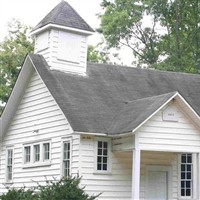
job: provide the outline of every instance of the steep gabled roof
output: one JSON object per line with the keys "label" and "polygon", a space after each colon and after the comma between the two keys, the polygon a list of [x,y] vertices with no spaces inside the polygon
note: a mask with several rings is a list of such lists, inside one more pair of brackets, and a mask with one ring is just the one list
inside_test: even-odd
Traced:
{"label": "steep gabled roof", "polygon": [[91,32],[95,32],[94,31],[83,19],[66,1],[61,1],[58,5],[43,18],[33,30],[34,31],[37,29],[41,28],[49,24],[58,25],[71,28],[78,29]]}
{"label": "steep gabled roof", "polygon": [[[86,77],[64,73],[57,71],[51,71],[43,56],[34,54],[29,55],[32,62],[38,72],[51,93],[55,99],[70,123],[74,131],[80,132],[101,133],[109,133],[111,134],[123,132],[133,128],[158,107],[174,94],[176,90],[191,106],[198,115],[200,114],[200,75],[195,75],[180,73],[176,73],[126,67],[101,64],[88,64]],[[123,123],[130,119],[124,113],[127,111],[128,116],[132,116],[135,111],[141,116],[130,124],[129,128],[125,131],[124,126],[118,126],[117,123],[121,120],[115,116],[119,115],[123,116]],[[145,107],[148,104],[149,106],[147,111]]]}

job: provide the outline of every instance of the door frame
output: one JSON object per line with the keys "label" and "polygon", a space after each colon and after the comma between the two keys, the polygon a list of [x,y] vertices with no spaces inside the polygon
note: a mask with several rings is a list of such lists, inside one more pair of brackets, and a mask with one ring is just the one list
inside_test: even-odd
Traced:
{"label": "door frame", "polygon": [[161,165],[147,165],[146,168],[146,180],[145,189],[145,193],[147,192],[148,182],[148,172],[151,171],[157,172],[158,171],[163,172],[167,172],[167,187],[168,191],[166,192],[168,192],[167,197],[168,195],[168,199],[172,199],[172,168],[171,166]]}

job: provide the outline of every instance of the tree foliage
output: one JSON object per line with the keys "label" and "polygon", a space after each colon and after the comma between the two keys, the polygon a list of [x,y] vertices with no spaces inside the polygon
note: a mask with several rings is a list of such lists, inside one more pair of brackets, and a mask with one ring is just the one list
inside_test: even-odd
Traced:
{"label": "tree foliage", "polygon": [[30,29],[29,27],[16,20],[14,20],[8,24],[8,37],[5,38],[3,42],[0,43],[0,97],[0,102],[3,103],[7,102],[9,96],[12,89],[14,85],[19,71],[25,58],[26,54],[33,51],[33,42],[28,36]]}
{"label": "tree foliage", "polygon": [[101,5],[105,12],[101,16],[101,25],[99,32],[104,34],[109,47],[121,47],[121,45],[125,45],[131,49],[138,62],[138,66],[149,65],[147,66],[165,70],[188,72],[193,73],[197,73],[200,68],[200,2],[196,0],[164,0],[160,1],[154,0],[103,0]]}
{"label": "tree foliage", "polygon": [[87,61],[94,63],[108,63],[110,61],[109,56],[109,54],[106,49],[100,50],[97,48],[102,45],[100,45],[100,44],[96,46],[97,47],[90,45],[88,46],[87,59]]}
{"label": "tree foliage", "polygon": [[64,177],[58,181],[46,181],[46,185],[42,186],[43,185],[38,184],[38,186],[30,189],[26,189],[25,187],[19,189],[11,188],[9,190],[6,194],[1,195],[0,198],[2,200],[94,200],[100,195],[94,196],[95,195],[90,196],[84,192],[84,188],[80,188],[79,186],[80,182],[80,178],[68,178]]}

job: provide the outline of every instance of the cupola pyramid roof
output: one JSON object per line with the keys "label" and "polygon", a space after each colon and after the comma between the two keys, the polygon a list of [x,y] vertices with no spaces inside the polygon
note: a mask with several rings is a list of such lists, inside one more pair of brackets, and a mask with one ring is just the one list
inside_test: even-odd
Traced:
{"label": "cupola pyramid roof", "polygon": [[34,31],[47,25],[50,24],[63,26],[75,29],[77,29],[91,32],[95,32],[94,31],[85,21],[71,6],[69,3],[63,0],[59,3],[59,4],[46,15],[36,26],[33,30]]}

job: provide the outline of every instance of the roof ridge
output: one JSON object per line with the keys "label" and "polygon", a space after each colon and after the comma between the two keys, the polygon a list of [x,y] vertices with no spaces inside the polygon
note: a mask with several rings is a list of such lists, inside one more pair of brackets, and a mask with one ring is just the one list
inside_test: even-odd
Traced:
{"label": "roof ridge", "polygon": [[87,62],[88,66],[99,65],[99,66],[114,67],[118,67],[134,69],[143,71],[156,72],[163,73],[168,74],[166,73],[173,74],[178,74],[192,76],[199,76],[200,78],[200,74],[196,74],[184,72],[168,71],[162,70],[151,68],[140,68],[132,66],[126,65],[115,64],[107,63],[94,63],[88,62],[88,64]]}
{"label": "roof ridge", "polygon": [[174,91],[174,92],[165,93],[158,95],[151,96],[143,98],[136,99],[134,100],[124,102],[126,103],[126,104],[138,101],[143,100],[149,99],[157,97],[163,97],[171,94],[171,96],[175,95],[176,93],[179,94],[179,92],[178,91]]}

